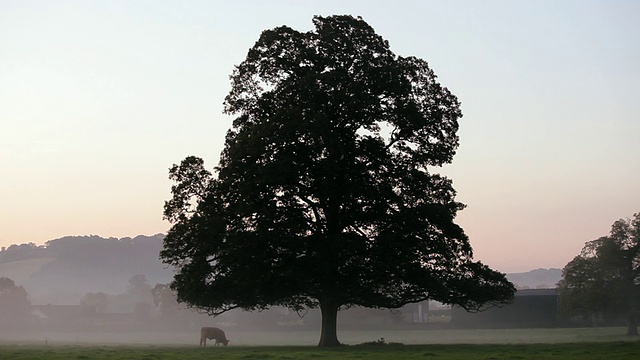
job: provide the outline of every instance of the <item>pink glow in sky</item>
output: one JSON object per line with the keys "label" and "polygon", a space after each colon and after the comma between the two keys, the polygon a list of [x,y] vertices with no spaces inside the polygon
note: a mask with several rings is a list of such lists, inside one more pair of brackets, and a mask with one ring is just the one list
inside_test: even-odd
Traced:
{"label": "pink glow in sky", "polygon": [[414,55],[428,60],[441,82],[462,100],[461,145],[453,163],[441,170],[453,179],[459,200],[469,205],[457,218],[470,237],[477,259],[504,273],[563,266],[578,254],[584,243],[607,234],[613,221],[640,211],[640,27],[640,3],[636,1],[304,1],[0,1],[0,246],[30,242],[38,244],[63,236],[95,234],[106,237],[122,237],[165,232],[170,225],[162,219],[162,205],[171,195],[168,168],[190,154],[203,157],[210,168],[216,165],[230,121],[221,111],[233,66],[242,61],[262,30],[285,24],[299,30],[310,30],[312,15],[359,14],[402,56]]}

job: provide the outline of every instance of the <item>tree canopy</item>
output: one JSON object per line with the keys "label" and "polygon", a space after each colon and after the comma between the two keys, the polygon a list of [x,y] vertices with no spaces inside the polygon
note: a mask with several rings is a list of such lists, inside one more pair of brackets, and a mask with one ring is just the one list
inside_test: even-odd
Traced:
{"label": "tree canopy", "polygon": [[5,277],[0,277],[0,322],[5,326],[14,326],[23,325],[30,315],[32,309],[30,300],[26,291],[22,286],[17,286],[12,279]]}
{"label": "tree canopy", "polygon": [[638,335],[637,329],[640,317],[640,213],[635,213],[632,219],[620,219],[613,224],[609,235],[586,243],[580,254],[567,264],[563,270],[563,277],[558,285],[565,310],[569,312],[591,314],[602,313],[609,316],[624,316],[628,325],[627,335]]}
{"label": "tree canopy", "polygon": [[275,305],[293,308],[320,307],[323,319],[320,345],[337,345],[336,320],[338,308],[352,306],[396,308],[408,303],[431,299],[472,309],[511,300],[515,289],[505,276],[474,260],[468,237],[453,220],[464,205],[456,201],[452,181],[432,170],[451,162],[458,144],[458,120],[462,115],[457,97],[440,84],[427,62],[419,58],[397,56],[365,20],[348,16],[313,17],[314,31],[300,32],[284,26],[263,32],[242,63],[231,74],[231,90],[225,100],[225,112],[236,117],[226,139],[220,162],[212,173],[205,168],[203,160],[192,155],[170,169],[173,196],[165,205],[164,215],[172,223],[160,257],[178,270],[171,285],[181,301],[216,315],[233,308],[260,309]]}

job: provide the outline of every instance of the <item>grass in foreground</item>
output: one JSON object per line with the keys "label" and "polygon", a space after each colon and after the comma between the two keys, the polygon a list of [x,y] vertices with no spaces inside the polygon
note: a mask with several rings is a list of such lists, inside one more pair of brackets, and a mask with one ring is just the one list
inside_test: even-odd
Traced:
{"label": "grass in foreground", "polygon": [[429,345],[381,345],[349,346],[327,349],[312,347],[210,347],[202,348],[194,346],[190,347],[117,346],[104,347],[92,346],[66,346],[0,345],[0,360],[65,360],[74,359],[117,360],[130,359],[153,360],[211,359],[234,360],[265,359],[385,359],[427,359],[442,360],[465,359],[473,360],[530,359],[578,359],[582,360],[601,359],[640,359],[640,341],[621,342],[574,343],[562,344],[522,344],[514,345],[500,344],[478,345],[469,344]]}

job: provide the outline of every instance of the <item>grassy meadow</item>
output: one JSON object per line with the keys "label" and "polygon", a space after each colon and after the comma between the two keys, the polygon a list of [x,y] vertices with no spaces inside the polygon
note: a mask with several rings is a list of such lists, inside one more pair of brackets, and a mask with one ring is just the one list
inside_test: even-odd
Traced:
{"label": "grassy meadow", "polygon": [[[355,345],[377,341],[382,338],[387,343],[401,343],[405,345],[485,344],[534,344],[539,343],[548,344],[594,342],[621,342],[637,340],[632,337],[625,336],[626,329],[619,327],[601,328],[557,328],[535,329],[477,329],[383,330],[355,331],[338,330],[338,338],[345,345]],[[56,346],[67,345],[90,346],[140,345],[147,346],[195,346],[199,344],[200,333],[199,328],[191,331],[181,332],[140,332],[132,331],[110,332],[30,332],[22,333],[16,332],[4,333],[0,330],[0,345],[41,345]],[[320,330],[288,331],[241,331],[230,329],[224,329],[232,347],[281,346],[315,346],[319,340]]]}
{"label": "grassy meadow", "polygon": [[321,349],[314,347],[287,347],[283,346],[261,347],[210,347],[204,348],[194,347],[118,346],[75,346],[71,345],[53,346],[36,346],[0,345],[0,360],[59,360],[82,359],[111,360],[137,359],[146,360],[218,359],[227,360],[270,359],[392,359],[396,360],[411,359],[433,359],[442,360],[465,359],[471,360],[508,359],[578,359],[582,360],[601,359],[640,359],[640,342],[627,342],[610,342],[555,344],[466,344],[431,345],[393,345],[345,346],[333,349]]}
{"label": "grassy meadow", "polygon": [[502,359],[640,359],[640,338],[624,336],[624,328],[591,328],[587,329],[519,329],[497,330],[355,331],[339,331],[340,340],[348,346],[321,350],[315,346],[319,334],[315,332],[258,332],[228,333],[232,341],[229,347],[199,347],[197,336],[181,337],[176,334],[169,340],[169,334],[148,334],[134,338],[130,336],[128,341],[119,341],[117,334],[99,334],[102,336],[85,337],[78,335],[64,339],[61,334],[49,334],[45,344],[35,333],[30,339],[20,339],[0,333],[0,360],[40,360],[85,359],[107,360],[132,359],[150,360],[207,359],[402,359],[435,359],[440,360],[463,359],[479,360]]}

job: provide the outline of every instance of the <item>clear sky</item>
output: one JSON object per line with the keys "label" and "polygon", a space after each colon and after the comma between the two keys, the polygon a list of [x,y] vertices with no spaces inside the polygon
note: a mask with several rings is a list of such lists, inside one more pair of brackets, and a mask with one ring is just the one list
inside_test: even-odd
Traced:
{"label": "clear sky", "polygon": [[63,236],[96,234],[107,238],[164,233],[170,225],[162,219],[163,202],[171,197],[168,168],[190,154],[203,157],[208,167],[216,166],[231,119],[221,113],[223,99],[230,88],[228,76],[264,30],[285,24],[303,32],[312,29],[312,15],[352,14],[362,16],[402,56],[416,55],[428,61],[440,79],[462,101],[461,145],[453,163],[441,170],[453,179],[459,200],[469,205],[457,218],[469,236],[477,259],[504,273],[563,266],[578,254],[584,243],[607,234],[613,222],[640,210],[640,1],[398,1],[265,1],[0,1],[0,246],[30,242],[38,244]]}

